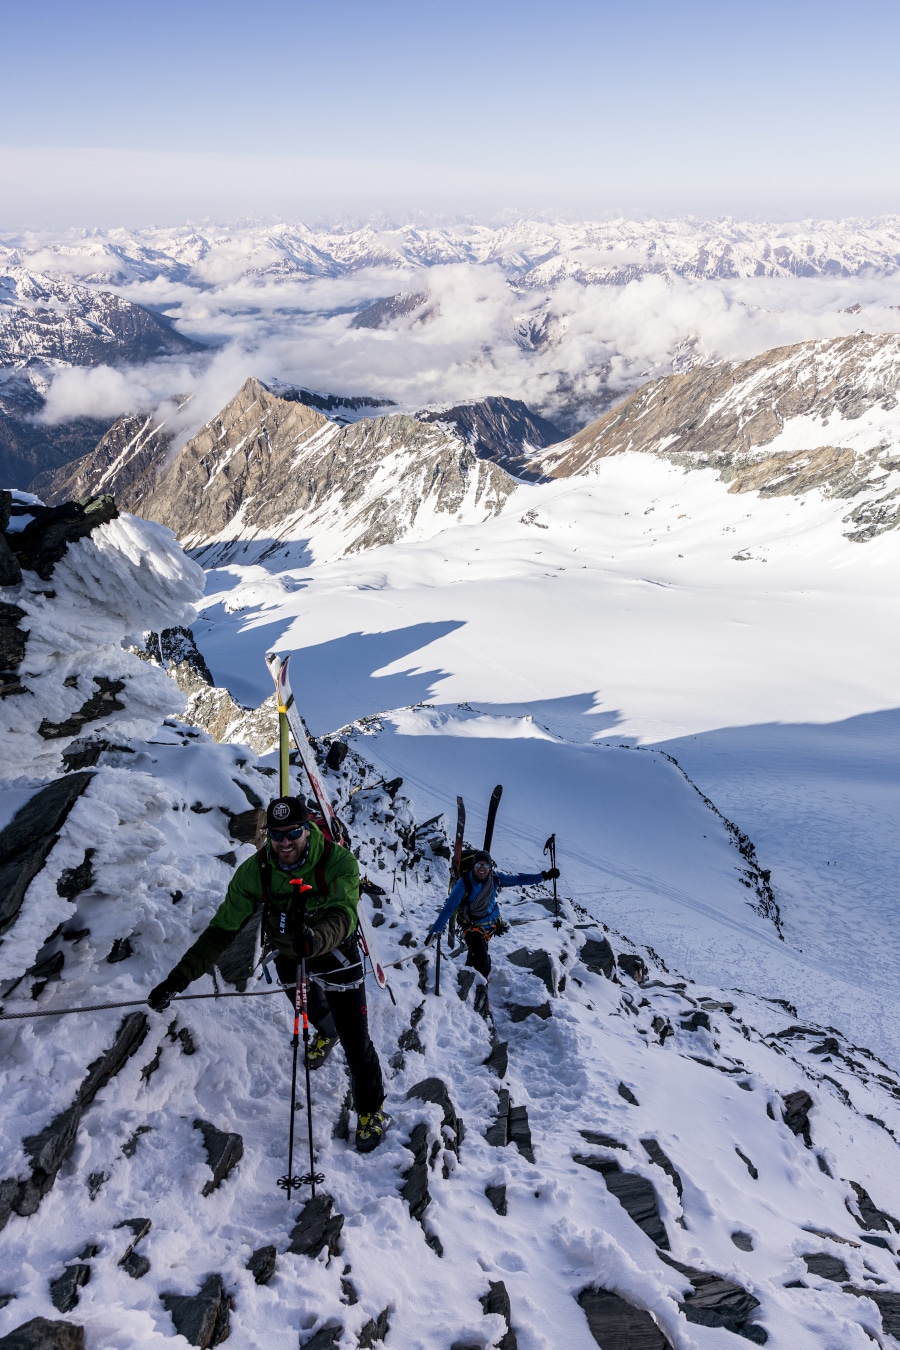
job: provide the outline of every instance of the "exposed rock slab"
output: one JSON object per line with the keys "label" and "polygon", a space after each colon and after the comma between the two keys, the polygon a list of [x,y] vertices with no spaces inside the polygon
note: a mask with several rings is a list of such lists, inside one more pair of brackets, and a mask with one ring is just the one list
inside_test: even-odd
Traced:
{"label": "exposed rock slab", "polygon": [[202,1350],[216,1345],[227,1339],[230,1333],[230,1300],[220,1274],[210,1274],[196,1295],[160,1294],[161,1300],[170,1314],[177,1333]]}
{"label": "exposed rock slab", "polygon": [[509,954],[508,959],[512,964],[528,970],[544,983],[551,997],[557,997],[557,978],[553,963],[548,953],[543,950],[532,951],[526,948],[521,948]]}
{"label": "exposed rock slab", "polygon": [[210,1195],[222,1182],[241,1158],[244,1150],[242,1137],[238,1133],[222,1131],[207,1121],[196,1119],[193,1127],[202,1131],[209,1165],[213,1173],[213,1178],[205,1183],[201,1192],[204,1197]]}
{"label": "exposed rock slab", "polygon": [[0,1339],[0,1350],[84,1350],[85,1342],[84,1328],[64,1321],[54,1321],[41,1317],[37,1317],[22,1325]]}
{"label": "exposed rock slab", "polygon": [[579,952],[579,959],[591,972],[602,975],[609,979],[613,977],[615,966],[615,955],[609,942],[605,937],[599,940],[590,938],[585,941]]}
{"label": "exposed rock slab", "polygon": [[29,886],[44,866],[51,851],[59,837],[59,832],[75,802],[91,781],[92,775],[88,772],[75,772],[53,781],[34,795],[16,814],[13,819],[0,833],[0,934],[6,932],[17,918]]}
{"label": "exposed rock slab", "polygon": [[344,1216],[334,1210],[333,1196],[319,1194],[306,1203],[291,1234],[288,1248],[289,1252],[316,1258],[324,1248],[333,1256],[337,1251],[338,1241],[344,1222]]}
{"label": "exposed rock slab", "polygon": [[647,1311],[636,1307],[611,1291],[590,1287],[581,1291],[577,1299],[587,1318],[590,1331],[601,1350],[673,1350],[671,1344]]}

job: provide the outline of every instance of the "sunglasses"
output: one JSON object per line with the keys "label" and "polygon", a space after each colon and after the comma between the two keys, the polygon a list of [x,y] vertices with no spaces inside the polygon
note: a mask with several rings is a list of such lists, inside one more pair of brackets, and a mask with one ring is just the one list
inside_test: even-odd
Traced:
{"label": "sunglasses", "polygon": [[304,824],[287,830],[268,829],[268,834],[271,841],[278,843],[289,841],[294,841],[300,838],[309,826]]}

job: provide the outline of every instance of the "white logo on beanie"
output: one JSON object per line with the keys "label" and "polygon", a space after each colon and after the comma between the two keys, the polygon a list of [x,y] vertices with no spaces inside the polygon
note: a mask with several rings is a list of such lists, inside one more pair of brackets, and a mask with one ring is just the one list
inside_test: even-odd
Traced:
{"label": "white logo on beanie", "polygon": [[289,803],[285,801],[281,801],[274,805],[272,809],[273,818],[280,821],[289,818],[291,811],[291,807]]}

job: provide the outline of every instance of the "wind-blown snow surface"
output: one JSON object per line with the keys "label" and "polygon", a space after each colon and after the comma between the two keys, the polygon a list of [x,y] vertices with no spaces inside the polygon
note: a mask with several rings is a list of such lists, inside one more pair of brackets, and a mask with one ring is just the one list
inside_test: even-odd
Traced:
{"label": "wind-blown snow surface", "polygon": [[[448,713],[438,750],[401,730],[390,738],[390,769],[419,779],[430,804],[467,788],[479,799],[506,773],[512,776],[525,820],[535,839],[556,829],[574,895],[645,942],[665,929],[685,969],[698,976],[709,967],[705,943],[713,941],[718,979],[742,987],[752,966],[765,993],[798,1001],[804,1015],[834,1024],[897,1061],[900,1050],[894,1015],[900,953],[894,910],[898,853],[898,667],[897,538],[884,536],[861,547],[836,536],[844,504],[819,498],[753,499],[728,494],[711,470],[686,473],[646,456],[626,455],[605,460],[589,478],[520,487],[496,520],[449,529],[432,540],[378,550],[356,559],[279,574],[234,565],[210,574],[205,617],[195,631],[215,675],[249,703],[266,694],[264,649],[294,650],[294,680],[313,731],[331,729],[359,715],[427,699]],[[651,912],[596,861],[607,839],[602,811],[591,811],[594,787],[572,769],[574,746],[593,741],[661,746],[675,755],[699,786],[754,840],[783,912],[787,942],[775,952],[718,924],[714,940],[681,910],[660,879]],[[453,712],[456,703],[469,702],[484,713],[479,737]],[[521,742],[523,713],[548,730],[552,741]],[[514,763],[503,758],[520,743],[522,754]]]}
{"label": "wind-blown snow surface", "polygon": [[[2,1236],[0,1336],[36,1316],[56,1317],[49,1284],[80,1258],[92,1272],[65,1320],[84,1325],[87,1350],[171,1345],[174,1326],[160,1295],[193,1295],[214,1271],[231,1297],[231,1346],[293,1348],[330,1326],[342,1350],[358,1346],[365,1325],[387,1313],[387,1347],[496,1346],[506,1330],[501,1316],[481,1310],[490,1282],[505,1282],[520,1350],[589,1350],[595,1343],[575,1297],[588,1286],[611,1290],[653,1315],[676,1350],[728,1350],[733,1332],[688,1322],[678,1306],[690,1288],[580,1154],[650,1181],[673,1258],[741,1285],[774,1350],[863,1350],[883,1326],[876,1302],[897,1294],[896,1233],[885,1217],[874,1233],[857,1185],[887,1214],[900,1213],[900,1079],[867,1051],[798,1023],[794,1011],[749,993],[724,996],[739,945],[747,954],[746,988],[760,978],[764,953],[800,969],[747,888],[748,863],[722,819],[662,754],[556,736],[526,716],[417,708],[354,724],[343,770],[325,775],[367,873],[385,888],[377,934],[398,1003],[370,989],[371,1030],[386,1070],[394,1126],[375,1155],[360,1156],[338,1135],[347,1077],[339,1051],[313,1078],[316,1161],[343,1222],[338,1254],[312,1257],[287,1251],[303,1196],[288,1203],[276,1182],[285,1170],[291,1068],[289,1006],[281,995],[178,1003],[150,1020],[135,1053],[83,1111],[73,1149],[35,1213],[11,1216]],[[33,1019],[34,1012],[142,998],[208,922],[235,863],[252,851],[230,834],[231,816],[272,794],[272,765],[170,720],[142,740],[128,729],[126,712],[103,725],[118,748],[105,751],[1,948],[6,957],[21,923],[49,938],[41,957],[63,952],[63,968],[44,987],[30,974],[4,992],[0,1038],[5,1072],[0,1107],[0,1177],[15,1183],[31,1170],[24,1144],[71,1104],[90,1064],[113,1042],[121,1011]],[[479,838],[486,784],[506,782],[494,850],[505,868],[539,869],[543,839],[556,827],[563,871],[560,927],[554,927],[549,887],[504,893],[511,931],[495,940],[491,993],[496,1036],[446,958],[441,997],[412,960],[447,890],[445,818],[458,788],[470,799],[470,837]],[[589,971],[583,943],[603,938],[605,918],[616,953],[633,953],[626,926],[645,927],[669,969],[648,954],[649,983]],[[145,551],[146,604],[124,559],[108,560],[147,619],[170,553],[166,534],[135,524]],[[244,1157],[213,1191],[198,1119],[242,1135]],[[487,1142],[503,1088],[527,1114],[532,1149]],[[417,1223],[403,1194],[415,1128],[423,1125],[428,1204]],[[79,599],[65,560],[54,572],[61,670]],[[466,1129],[462,1140],[444,1125],[441,1109],[406,1093],[438,1075]],[[140,1215],[153,1225],[138,1247],[150,1268],[135,1278],[119,1265],[132,1233],[116,1226]],[[811,1097],[810,1146],[784,1120],[786,1100],[799,1090]],[[53,883],[93,847],[87,887],[69,901]],[[805,1256],[841,1259],[854,1294],[808,1270]],[[273,1280],[257,1287],[245,1264],[265,1244],[278,1248]],[[510,959],[521,948],[548,952],[547,983]],[[189,568],[169,597],[173,619],[194,599]],[[378,772],[401,761],[408,781],[391,799]],[[484,1063],[497,1040],[508,1042],[509,1068]],[[705,966],[696,985],[677,979],[681,959]],[[106,628],[95,651],[81,652],[87,670],[105,660]],[[677,1169],[678,1183],[653,1159],[653,1140]],[[568,702],[569,727],[584,719],[584,701]],[[306,681],[296,679],[301,704],[315,702]],[[302,1115],[295,1165],[303,1159]]]}

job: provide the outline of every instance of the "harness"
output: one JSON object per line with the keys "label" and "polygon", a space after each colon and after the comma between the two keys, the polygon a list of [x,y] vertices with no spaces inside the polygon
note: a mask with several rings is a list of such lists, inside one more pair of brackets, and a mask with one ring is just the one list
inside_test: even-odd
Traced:
{"label": "harness", "polygon": [[[324,990],[340,991],[360,986],[364,983],[365,976],[354,929],[339,947],[332,948],[331,952],[323,954],[332,956],[340,968],[350,970],[355,964],[360,967],[359,979],[336,982],[326,980],[323,975],[310,971],[308,977]],[[264,946],[268,940],[268,920],[271,907],[272,885],[272,866],[264,844],[257,852],[257,860],[263,903],[260,928],[261,936]],[[314,869],[316,887],[320,895],[327,900],[329,891],[325,868],[334,848],[334,843],[327,835],[323,835],[324,846],[322,855]],[[351,956],[346,955],[341,947],[351,947]]]}
{"label": "harness", "polygon": [[461,877],[465,887],[465,895],[459,906],[459,925],[464,933],[475,932],[481,933],[487,942],[491,939],[502,920],[498,918],[487,923],[477,918],[472,914],[468,903],[474,891],[474,873],[470,870],[463,873]]}

